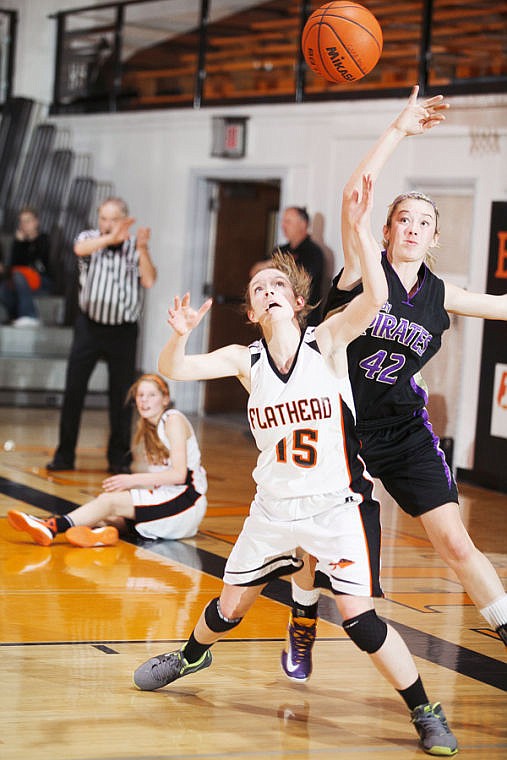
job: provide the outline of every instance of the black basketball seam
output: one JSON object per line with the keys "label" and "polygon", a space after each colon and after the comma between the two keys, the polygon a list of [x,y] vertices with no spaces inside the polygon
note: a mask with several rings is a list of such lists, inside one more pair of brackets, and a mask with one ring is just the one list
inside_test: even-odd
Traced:
{"label": "black basketball seam", "polygon": [[[327,13],[325,17],[315,20],[319,27],[326,23],[327,18],[330,17],[340,19],[345,21],[358,27],[364,31],[375,43],[380,52],[382,52],[382,46],[380,46],[374,34],[368,28],[364,26],[360,23],[352,19],[343,16],[331,14]],[[333,31],[335,31],[334,28],[330,26],[329,28]]]}
{"label": "black basketball seam", "polygon": [[[358,26],[370,35],[379,46],[376,38],[367,27],[363,26],[360,22],[341,15],[331,13],[327,13],[318,18],[313,19],[309,17],[305,25],[303,32],[303,42],[308,34],[309,34],[314,25],[320,25],[326,22],[326,18],[337,18]],[[308,26],[312,20],[312,25]],[[382,31],[380,27],[380,32],[382,35]]]}
{"label": "black basketball seam", "polygon": [[[334,29],[332,29],[337,39],[340,43],[343,48],[348,54],[351,60],[364,77],[367,72],[365,72],[348,49]],[[335,73],[333,69],[329,69],[328,65],[329,61],[324,60],[321,52],[320,39],[319,40],[321,26],[325,25],[325,22],[319,22],[318,36],[319,46],[318,50],[319,54],[319,58],[326,73]]]}

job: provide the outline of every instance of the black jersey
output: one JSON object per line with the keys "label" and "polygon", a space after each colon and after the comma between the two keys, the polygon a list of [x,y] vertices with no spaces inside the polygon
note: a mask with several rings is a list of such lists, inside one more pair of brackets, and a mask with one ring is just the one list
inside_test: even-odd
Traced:
{"label": "black jersey", "polygon": [[[445,287],[443,281],[431,272],[425,264],[420,265],[417,290],[409,296],[401,281],[389,262],[385,250],[382,255],[382,264],[388,284],[388,299],[365,332],[349,344],[347,351],[350,377],[353,390],[359,431],[380,427],[412,415],[427,403],[427,395],[424,386],[416,375],[441,347],[441,335],[450,325],[450,319],[444,308]],[[361,283],[349,292],[336,289],[341,272],[335,279],[325,307],[325,313],[344,306],[362,291]]]}

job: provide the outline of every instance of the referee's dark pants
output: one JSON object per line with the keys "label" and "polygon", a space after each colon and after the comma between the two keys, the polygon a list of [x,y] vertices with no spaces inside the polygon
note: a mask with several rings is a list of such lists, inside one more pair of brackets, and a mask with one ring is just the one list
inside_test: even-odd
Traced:
{"label": "referee's dark pants", "polygon": [[55,453],[54,462],[59,465],[74,466],[77,441],[83,407],[90,377],[98,361],[102,359],[107,362],[109,382],[109,412],[110,434],[107,452],[109,467],[115,469],[129,466],[132,460],[131,450],[131,434],[132,406],[125,404],[127,393],[136,376],[136,354],[138,330],[138,323],[126,323],[119,325],[107,325],[95,322],[80,312],[76,319],[72,346],[67,366],[65,391],[60,420],[59,444]]}

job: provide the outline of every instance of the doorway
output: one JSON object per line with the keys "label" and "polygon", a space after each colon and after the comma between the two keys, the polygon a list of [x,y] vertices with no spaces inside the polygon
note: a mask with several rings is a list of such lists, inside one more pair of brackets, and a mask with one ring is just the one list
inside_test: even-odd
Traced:
{"label": "doorway", "polygon": [[[211,215],[210,266],[211,282],[206,285],[207,294],[212,295],[215,301],[210,316],[207,351],[211,351],[224,345],[235,343],[246,345],[259,337],[256,328],[248,323],[242,305],[251,267],[258,261],[269,256],[275,246],[280,202],[280,179],[258,181],[232,180],[210,180]],[[236,378],[226,378],[206,382],[203,409],[204,414],[245,413],[248,395]]]}

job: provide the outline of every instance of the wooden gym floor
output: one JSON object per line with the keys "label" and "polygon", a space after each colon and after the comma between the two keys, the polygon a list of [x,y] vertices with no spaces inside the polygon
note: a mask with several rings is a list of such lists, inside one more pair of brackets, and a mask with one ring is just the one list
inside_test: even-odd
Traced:
{"label": "wooden gym floor", "polygon": [[[5,760],[146,760],[177,759],[285,760],[351,758],[359,760],[415,759],[424,757],[403,702],[343,633],[329,596],[322,595],[313,676],[306,685],[294,685],[284,678],[278,663],[288,615],[289,584],[283,580],[271,585],[239,627],[213,648],[214,666],[158,692],[141,693],[131,685],[132,670],[149,656],[178,647],[186,638],[203,605],[220,591],[222,568],[248,509],[252,493],[251,471],[256,453],[243,420],[220,418],[195,421],[209,477],[209,509],[196,538],[180,542],[122,542],[116,547],[76,550],[59,537],[52,547],[38,547],[6,525],[6,511],[14,507],[42,516],[52,512],[65,512],[96,494],[104,475],[107,422],[105,411],[85,411],[79,444],[78,471],[48,476],[43,464],[51,457],[57,437],[58,412],[54,410],[0,409],[0,559],[3,609],[0,622],[2,670],[0,756]],[[460,754],[473,760],[499,760],[507,757],[507,661],[503,645],[483,621],[455,577],[434,552],[416,520],[409,519],[387,498],[383,498],[383,586],[387,597],[377,603],[379,612],[399,629],[414,654],[431,700],[440,700],[460,743]],[[507,582],[507,496],[462,485],[462,513],[471,534]],[[15,442],[12,451],[2,448],[6,439]]]}

